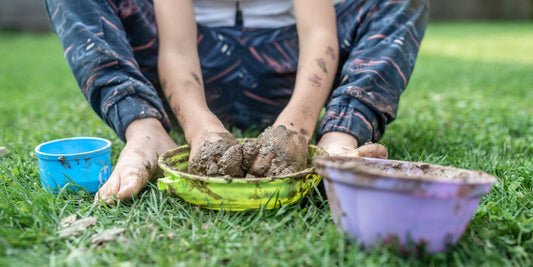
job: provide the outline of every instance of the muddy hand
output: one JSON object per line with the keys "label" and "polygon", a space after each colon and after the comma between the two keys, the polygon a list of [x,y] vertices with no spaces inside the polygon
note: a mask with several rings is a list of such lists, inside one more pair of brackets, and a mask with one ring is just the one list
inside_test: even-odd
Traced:
{"label": "muddy hand", "polygon": [[221,176],[228,175],[232,177],[244,177],[243,163],[242,146],[232,134],[228,132],[207,132],[199,139],[198,144],[191,144],[191,152],[188,170],[190,174],[213,176]]}
{"label": "muddy hand", "polygon": [[303,170],[307,167],[308,142],[306,137],[294,131],[288,129],[282,125],[278,125],[267,128],[258,138],[257,141],[260,147],[259,151],[248,173],[257,177],[274,176],[284,175]]}

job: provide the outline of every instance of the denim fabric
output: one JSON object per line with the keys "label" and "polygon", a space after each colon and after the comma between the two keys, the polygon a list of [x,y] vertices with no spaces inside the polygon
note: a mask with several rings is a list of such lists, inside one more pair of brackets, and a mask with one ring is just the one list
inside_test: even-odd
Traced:
{"label": "denim fabric", "polygon": [[[46,0],[50,21],[64,48],[64,54],[83,93],[95,111],[116,133],[123,141],[126,128],[133,120],[149,117],[157,118],[168,130],[173,115],[165,109],[166,105],[157,76],[157,53],[158,43],[153,6],[151,0],[88,0],[80,1]],[[326,108],[326,113],[319,126],[317,136],[332,131],[346,132],[356,137],[360,144],[370,141],[378,141],[384,133],[386,125],[395,119],[400,95],[405,88],[413,70],[420,42],[423,36],[427,22],[428,6],[427,0],[389,0],[351,1],[347,0],[336,5],[340,51],[339,69],[331,96]],[[295,25],[275,29],[234,27],[206,27],[198,24],[198,48],[206,93],[206,100],[211,110],[229,127],[234,126],[244,129],[252,127],[262,129],[272,124],[289,100],[294,86],[298,56],[298,39]]]}

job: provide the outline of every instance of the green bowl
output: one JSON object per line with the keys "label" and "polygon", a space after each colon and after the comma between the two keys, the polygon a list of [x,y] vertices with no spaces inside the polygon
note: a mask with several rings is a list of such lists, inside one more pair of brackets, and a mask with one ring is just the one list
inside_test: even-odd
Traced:
{"label": "green bowl", "polygon": [[308,162],[308,169],[288,175],[270,177],[250,178],[212,177],[194,175],[187,172],[190,148],[187,144],[163,153],[158,160],[158,165],[164,172],[165,177],[158,179],[158,189],[180,197],[190,203],[206,208],[217,210],[221,209],[235,211],[264,208],[273,209],[296,202],[307,194],[309,190],[319,183],[322,177],[316,173],[311,163],[315,156],[324,154],[323,150],[313,145],[309,145]]}

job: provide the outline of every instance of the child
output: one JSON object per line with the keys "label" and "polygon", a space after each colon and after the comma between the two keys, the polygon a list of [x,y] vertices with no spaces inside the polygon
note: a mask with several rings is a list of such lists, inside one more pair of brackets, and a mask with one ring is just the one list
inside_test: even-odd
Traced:
{"label": "child", "polygon": [[[335,5],[327,0],[224,0],[156,0],[74,1],[46,0],[51,23],[63,44],[66,58],[82,91],[98,115],[109,124],[126,144],[110,178],[95,197],[95,201],[102,199],[112,203],[113,198],[128,199],[140,191],[155,171],[157,155],[177,146],[168,135],[173,115],[177,118],[191,147],[191,162],[209,146],[222,143],[231,144],[233,138],[226,127],[265,129],[262,147],[250,170],[257,174],[267,173],[270,165],[288,160],[296,161],[304,155],[313,134],[319,114],[327,99],[326,112],[316,132],[317,144],[331,154],[359,155],[357,148],[368,141],[376,142],[382,137],[386,125],[395,118],[400,95],[409,80],[427,21],[427,0],[393,0],[343,1]],[[288,136],[290,145],[279,142],[279,136]],[[262,149],[268,145],[276,148]]]}

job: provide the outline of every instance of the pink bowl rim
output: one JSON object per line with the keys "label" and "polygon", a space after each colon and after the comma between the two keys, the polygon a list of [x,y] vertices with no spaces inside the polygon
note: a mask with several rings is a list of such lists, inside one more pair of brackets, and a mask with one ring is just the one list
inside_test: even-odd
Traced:
{"label": "pink bowl rim", "polygon": [[[397,181],[401,180],[408,181],[417,181],[423,183],[457,185],[470,185],[474,186],[479,185],[492,185],[498,180],[497,177],[488,174],[482,171],[464,169],[451,166],[446,166],[423,162],[417,162],[397,160],[360,157],[336,156],[318,156],[313,159],[313,165],[319,173],[323,168],[333,168],[342,171],[348,171],[371,178],[391,180]],[[472,175],[475,174],[479,177],[472,181],[460,181],[456,179],[439,180],[426,177],[417,177],[406,175],[394,175],[368,168],[353,168],[354,164],[366,164],[364,163],[403,164],[416,164],[425,165],[432,167],[443,168],[449,170],[456,170],[468,173]],[[357,184],[337,177],[330,177],[322,172],[322,176],[326,179],[349,184]]]}

